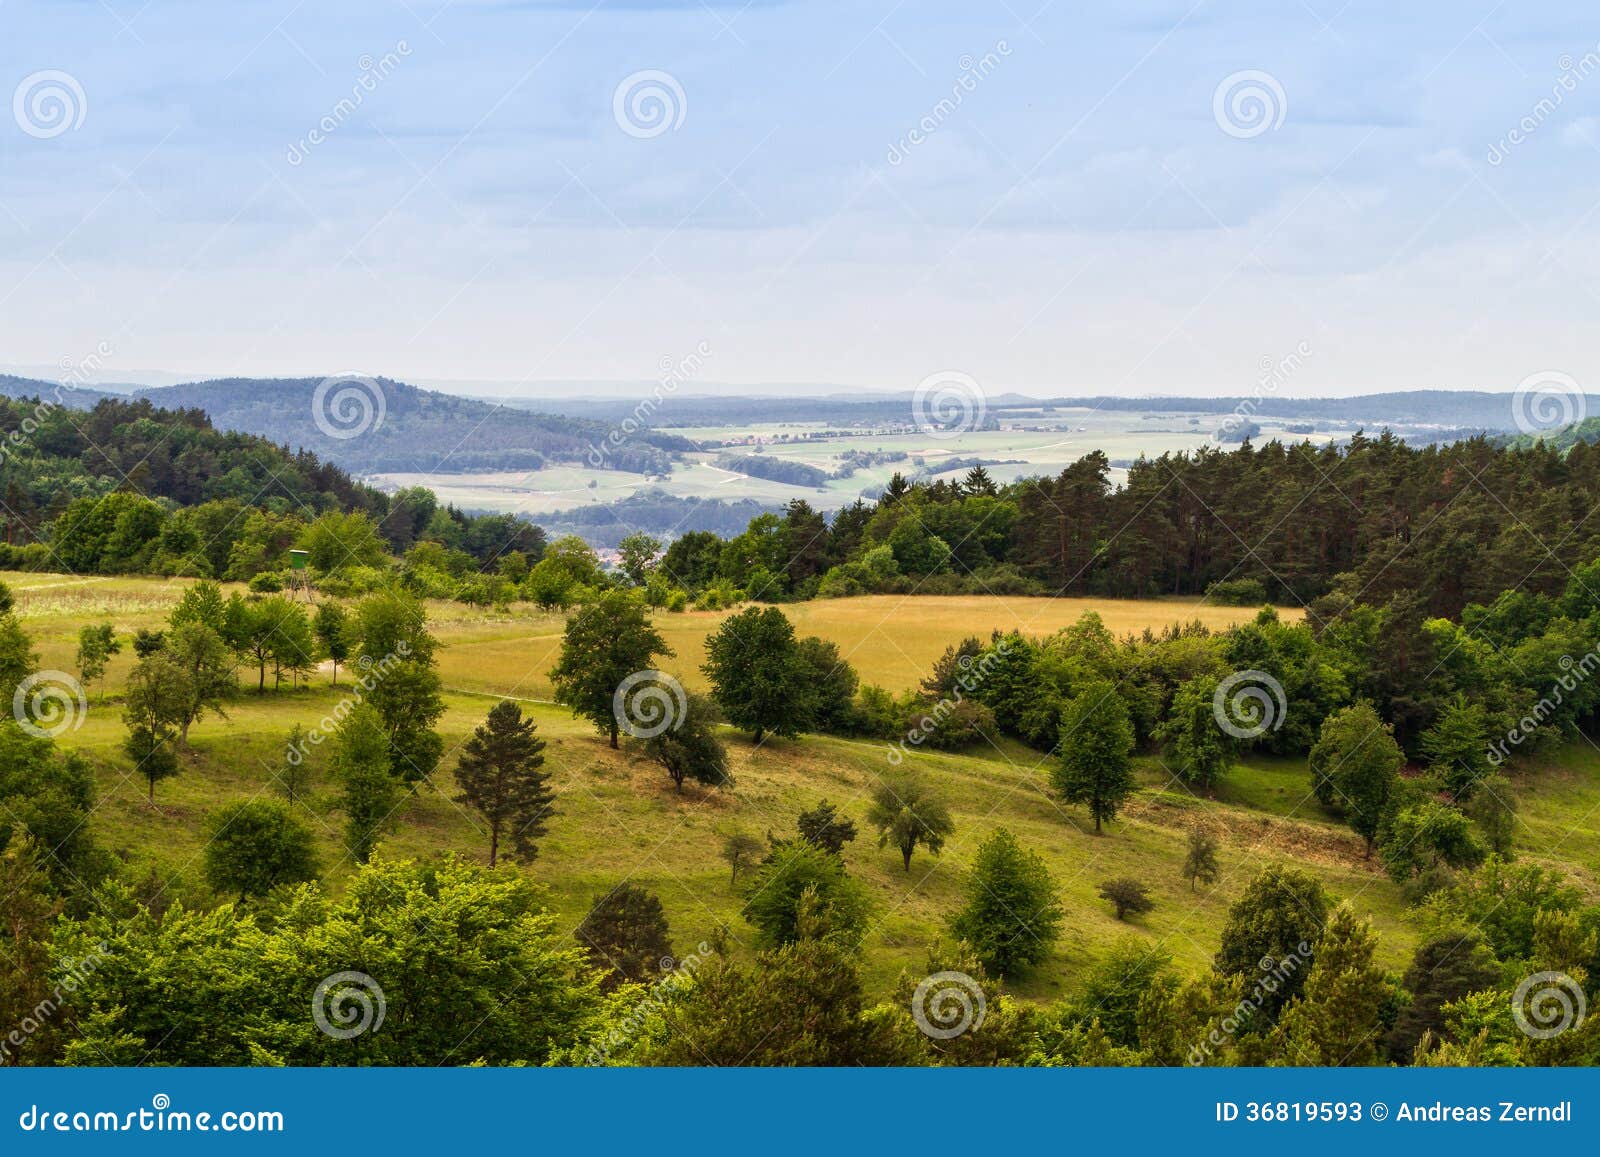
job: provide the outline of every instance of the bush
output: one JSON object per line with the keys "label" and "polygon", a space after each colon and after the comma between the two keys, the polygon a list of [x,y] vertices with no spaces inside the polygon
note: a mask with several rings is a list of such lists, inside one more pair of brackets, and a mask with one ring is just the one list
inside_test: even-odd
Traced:
{"label": "bush", "polygon": [[1155,904],[1144,884],[1130,878],[1119,878],[1107,881],[1100,886],[1098,895],[1113,905],[1118,920],[1125,920],[1129,914],[1138,915],[1152,910]]}
{"label": "bush", "polygon": [[1216,605],[1233,606],[1258,606],[1267,602],[1267,592],[1265,586],[1258,578],[1242,578],[1214,582],[1207,587],[1205,593],[1206,600]]}
{"label": "bush", "polygon": [[902,731],[909,737],[907,741],[938,751],[957,751],[974,746],[998,735],[992,709],[972,699],[944,699],[934,703],[923,701],[914,702],[902,718]]}
{"label": "bush", "polygon": [[248,589],[255,593],[280,593],[284,588],[284,583],[280,575],[269,571],[257,574],[249,580]]}

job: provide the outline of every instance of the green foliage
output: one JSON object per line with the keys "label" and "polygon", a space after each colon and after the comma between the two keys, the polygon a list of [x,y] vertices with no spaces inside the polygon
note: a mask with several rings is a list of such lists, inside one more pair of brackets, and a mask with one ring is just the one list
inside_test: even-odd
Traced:
{"label": "green foliage", "polygon": [[801,838],[810,844],[837,855],[842,854],[844,845],[858,837],[855,823],[843,816],[833,804],[824,799],[816,807],[800,813],[797,820],[797,825]]}
{"label": "green foliage", "polygon": [[351,617],[343,605],[328,600],[318,605],[313,621],[313,631],[322,656],[330,660],[333,666],[332,681],[337,686],[339,665],[350,657],[354,641],[351,636],[353,628]]}
{"label": "green foliage", "polygon": [[1349,903],[1340,903],[1332,911],[1317,946],[1315,960],[1307,974],[1301,997],[1288,1006],[1276,1027],[1274,1047],[1283,1064],[1340,1067],[1374,1065],[1384,1034],[1383,1013],[1393,994],[1383,970],[1374,963],[1378,941],[1369,921],[1359,918]]}
{"label": "green foliage", "polygon": [[1398,882],[1404,882],[1440,866],[1452,868],[1474,867],[1485,859],[1487,850],[1468,817],[1463,812],[1434,800],[1424,800],[1398,811],[1386,820],[1382,837],[1381,858],[1390,877]]}
{"label": "green foliage", "polygon": [[551,673],[558,702],[570,707],[575,715],[590,720],[601,734],[608,735],[612,748],[617,747],[621,727],[614,700],[618,688],[630,675],[655,668],[655,657],[674,653],[652,624],[643,601],[635,591],[609,590],[567,620],[561,653]]}
{"label": "green foliage", "polygon": [[1459,803],[1472,798],[1480,781],[1492,772],[1488,752],[1489,723],[1486,711],[1482,704],[1468,702],[1464,694],[1459,694],[1447,705],[1436,723],[1421,736],[1421,748],[1433,771],[1440,776],[1446,788]]}
{"label": "green foliage", "polygon": [[1217,882],[1221,873],[1219,858],[1219,843],[1215,835],[1204,827],[1197,824],[1189,828],[1186,856],[1182,874],[1190,881],[1192,892],[1197,882],[1204,883],[1209,886]]}
{"label": "green foliage", "polygon": [[679,792],[686,779],[711,787],[725,788],[732,785],[726,748],[718,733],[719,713],[713,700],[694,692],[685,692],[682,711],[676,713],[673,725],[636,742],[645,756],[665,769]]}
{"label": "green foliage", "polygon": [[204,871],[207,882],[218,892],[236,894],[241,901],[248,897],[264,895],[275,887],[316,879],[318,868],[311,830],[292,816],[285,805],[266,800],[229,805],[214,813],[205,852]]}
{"label": "green foliage", "polygon": [[1068,702],[1062,712],[1058,750],[1059,759],[1052,771],[1053,786],[1065,803],[1086,805],[1093,819],[1095,833],[1101,832],[1102,821],[1114,819],[1135,788],[1131,760],[1135,739],[1127,709],[1113,684],[1102,679],[1086,683],[1075,697]]}
{"label": "green foliage", "polygon": [[1139,915],[1154,910],[1155,904],[1146,885],[1132,878],[1122,877],[1103,882],[1098,890],[1098,895],[1112,904],[1117,920],[1125,920],[1130,914]]}
{"label": "green foliage", "polygon": [[1230,908],[1215,961],[1217,972],[1241,978],[1249,985],[1258,982],[1263,974],[1286,973],[1285,978],[1262,996],[1261,1006],[1269,1018],[1302,991],[1310,959],[1315,952],[1327,919],[1328,901],[1321,884],[1306,871],[1275,864],[1258,873]]}
{"label": "green foliage", "polygon": [[1205,676],[1185,681],[1175,692],[1169,717],[1158,731],[1158,737],[1166,742],[1168,759],[1185,782],[1209,793],[1233,763],[1237,755],[1238,741],[1222,730],[1217,718],[1214,703],[1219,681],[1213,677]]}
{"label": "green foliage", "polygon": [[26,734],[12,719],[0,721],[0,852],[26,841],[33,849],[39,864],[48,875],[53,891],[62,892],[93,884],[103,870],[89,821],[96,802],[93,768],[81,755],[59,750],[51,740]]}
{"label": "green foliage", "polygon": [[[584,954],[539,904],[534,886],[511,870],[491,871],[447,859],[430,863],[383,862],[361,868],[337,901],[306,884],[289,895],[268,924],[227,904],[210,913],[175,905],[159,919],[124,895],[60,935],[57,959],[84,958],[104,942],[107,963],[86,976],[76,995],[77,1033],[66,1054],[69,1064],[146,1063],[161,1065],[410,1065],[543,1063],[585,1041],[599,1026],[604,1003]],[[360,973],[348,988],[318,986],[340,973]],[[320,1016],[342,1034],[336,1037],[317,1029],[311,1001]]]}
{"label": "green foliage", "polygon": [[736,884],[740,875],[758,863],[766,851],[766,845],[758,838],[743,832],[736,832],[727,836],[724,840],[719,854],[730,866],[732,880]]}
{"label": "green foliage", "polygon": [[547,833],[546,819],[554,812],[555,792],[549,785],[549,773],[543,770],[545,741],[535,735],[536,722],[524,718],[519,704],[505,699],[490,709],[486,720],[463,745],[455,774],[461,793],[456,800],[476,810],[488,826],[490,839],[489,866],[496,865],[502,835],[509,835],[520,861],[531,861],[537,854],[537,840]]}
{"label": "green foliage", "polygon": [[673,967],[673,953],[669,936],[669,926],[659,898],[642,888],[625,882],[597,898],[575,932],[575,937],[588,953],[593,966],[604,974],[603,988],[609,990],[626,981],[648,983]]}
{"label": "green foliage", "polygon": [[86,684],[102,680],[101,699],[105,698],[103,680],[109,660],[121,651],[121,641],[116,637],[114,624],[108,623],[86,625],[80,629],[76,663],[81,680]]}
{"label": "green foliage", "polygon": [[753,741],[759,743],[767,732],[793,737],[808,722],[811,712],[808,694],[795,692],[802,686],[803,667],[792,624],[777,607],[751,608],[726,618],[706,643],[707,661],[702,668],[712,683],[714,698],[731,724],[751,732]]}
{"label": "green foliage", "polygon": [[747,880],[742,915],[761,932],[764,943],[773,946],[792,944],[801,939],[806,929],[802,916],[809,910],[818,927],[817,935],[853,950],[858,948],[866,927],[868,900],[865,888],[846,872],[840,858],[801,840],[777,844]]}
{"label": "green foliage", "polygon": [[1046,958],[1059,934],[1063,912],[1057,897],[1055,883],[1041,858],[1020,846],[1012,834],[1001,827],[979,846],[966,893],[965,904],[951,922],[952,934],[971,945],[986,969],[997,976],[1012,976]]}
{"label": "green foliage", "polygon": [[1350,827],[1365,840],[1367,855],[1371,854],[1397,783],[1404,757],[1388,728],[1371,705],[1363,701],[1331,715],[1323,722],[1317,743],[1312,748],[1309,761],[1315,795],[1325,805],[1335,807],[1344,814]]}
{"label": "green foliage", "polygon": [[365,701],[376,709],[388,738],[390,768],[406,782],[415,783],[429,778],[443,755],[443,741],[433,729],[445,710],[441,694],[442,684],[436,669],[437,642],[426,627],[426,611],[419,601],[397,593],[379,593],[362,600],[356,609],[354,630],[360,641],[356,654]]}
{"label": "green foliage", "polygon": [[622,539],[617,546],[620,568],[631,585],[638,587],[644,586],[655,567],[661,550],[661,542],[642,532],[635,532]]}
{"label": "green foliage", "polygon": [[358,862],[365,863],[370,860],[383,831],[389,826],[402,798],[399,779],[392,773],[389,738],[378,711],[369,704],[361,704],[348,711],[333,736],[332,774],[342,791],[342,804],[346,817],[345,840],[348,851]]}
{"label": "green foliage", "polygon": [[881,777],[873,790],[867,821],[878,830],[880,848],[891,845],[901,852],[905,872],[909,872],[914,851],[920,846],[933,855],[939,854],[946,840],[954,832],[954,822],[943,799],[923,777],[907,772],[897,772]]}
{"label": "green foliage", "polygon": [[1500,975],[1492,952],[1477,934],[1456,932],[1438,937],[1419,946],[1402,982],[1411,997],[1384,1041],[1389,1057],[1400,1064],[1408,1062],[1426,1032],[1438,1033],[1444,1026],[1443,1007],[1471,993],[1493,988]]}
{"label": "green foliage", "polygon": [[291,806],[305,797],[312,782],[312,772],[306,756],[309,743],[305,730],[300,724],[295,723],[285,741],[282,758],[276,763],[272,773],[272,785]]}

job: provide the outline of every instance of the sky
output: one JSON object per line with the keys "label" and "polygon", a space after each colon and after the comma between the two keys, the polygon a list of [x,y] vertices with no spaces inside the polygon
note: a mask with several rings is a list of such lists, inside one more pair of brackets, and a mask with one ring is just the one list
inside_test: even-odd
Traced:
{"label": "sky", "polygon": [[653,379],[690,358],[703,387],[911,390],[931,375],[965,373],[993,395],[1250,393],[1273,366],[1284,396],[1328,396],[1414,388],[1511,390],[1532,375],[1563,374],[1592,391],[1600,382],[1600,12],[1584,4],[1289,2],[1068,4],[667,0],[471,0],[370,3],[9,0],[0,5],[0,191],[0,363],[112,381],[362,373],[485,393],[567,396]]}

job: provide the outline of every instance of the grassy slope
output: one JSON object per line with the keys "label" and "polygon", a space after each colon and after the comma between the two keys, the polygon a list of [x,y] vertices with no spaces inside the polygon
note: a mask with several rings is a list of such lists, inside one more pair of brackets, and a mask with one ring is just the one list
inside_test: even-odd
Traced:
{"label": "grassy slope", "polygon": [[[870,981],[885,989],[903,967],[917,969],[955,906],[978,842],[1004,824],[1045,857],[1059,882],[1068,915],[1055,957],[1015,988],[1041,999],[1071,991],[1076,975],[1124,935],[1166,947],[1184,967],[1199,968],[1213,952],[1228,905],[1259,865],[1281,857],[1302,863],[1373,918],[1383,937],[1383,960],[1398,967],[1415,941],[1398,890],[1361,858],[1359,842],[1307,798],[1303,762],[1258,760],[1236,769],[1216,801],[1197,800],[1175,785],[1155,757],[1141,761],[1142,790],[1106,836],[1095,838],[1083,813],[1048,798],[1040,755],[1016,744],[957,756],[918,752],[908,759],[946,785],[958,832],[938,859],[918,854],[907,876],[893,850],[880,850],[863,823],[873,777],[887,767],[881,745],[818,737],[752,746],[730,734],[737,784],[733,792],[675,792],[662,774],[603,743],[560,708],[530,701],[562,799],[531,874],[548,885],[551,905],[574,925],[596,893],[626,877],[657,891],[666,906],[679,950],[686,950],[724,921],[744,951],[751,940],[717,849],[732,830],[790,832],[796,812],[828,797],[863,828],[845,859],[874,895],[877,919],[866,950]],[[130,659],[124,654],[109,680],[113,700],[92,705],[83,726],[62,739],[93,759],[102,799],[93,821],[99,840],[171,881],[175,893],[204,899],[198,871],[210,811],[265,791],[270,763],[294,723],[310,727],[341,698],[320,676],[312,689],[242,698],[225,720],[207,719],[194,728],[195,754],[177,779],[161,783],[152,809],[119,746],[124,733],[114,693]],[[906,604],[890,629],[874,599],[791,608],[802,629],[865,640],[853,658],[880,682],[903,688],[951,638],[1003,618],[1032,600],[926,600]],[[1524,774],[1526,843],[1592,886],[1600,842],[1600,753],[1588,748],[1558,752]],[[157,622],[180,587],[134,579],[57,587],[37,578],[10,576],[48,665],[66,666],[78,624],[110,613],[123,631]],[[440,606],[447,682],[457,687],[475,678],[501,692],[531,669],[543,670],[543,651],[527,637],[557,630],[556,619],[499,621]],[[438,788],[425,787],[405,803],[381,853],[397,857],[453,849],[480,856],[485,846],[471,817],[454,804],[449,755]],[[1180,876],[1187,824],[1200,814],[1222,831],[1224,878],[1194,893]],[[320,838],[326,874],[335,886],[351,870],[338,839],[342,821],[329,786],[319,782],[306,810]],[[1094,893],[1101,880],[1133,874],[1151,886],[1159,907],[1138,922],[1118,923]],[[452,750],[494,701],[492,695],[455,691],[441,729]],[[680,651],[675,669],[686,672],[712,616],[661,616]],[[1072,620],[1081,606],[1029,607],[1041,632]],[[1144,603],[1145,620],[1190,614],[1194,608]],[[1133,614],[1140,604],[1113,604],[1101,609]],[[870,640],[893,630],[882,647]]]}

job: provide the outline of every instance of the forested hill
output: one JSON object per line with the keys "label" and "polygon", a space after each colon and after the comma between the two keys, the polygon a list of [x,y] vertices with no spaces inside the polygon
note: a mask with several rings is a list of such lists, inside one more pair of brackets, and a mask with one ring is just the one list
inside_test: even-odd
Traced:
{"label": "forested hill", "polygon": [[547,461],[578,462],[594,457],[596,447],[605,447],[605,461],[612,468],[645,473],[666,472],[668,453],[694,448],[682,437],[638,431],[620,445],[605,446],[612,423],[531,412],[422,389],[387,379],[341,379],[331,388],[319,390],[325,379],[259,379],[231,378],[144,390],[138,395],[166,408],[199,408],[209,415],[216,427],[258,435],[312,452],[352,472],[445,472],[536,469]]}
{"label": "forested hill", "polygon": [[0,374],[0,397],[16,399],[34,398],[47,400],[55,404],[74,409],[89,409],[104,399],[119,396],[102,391],[79,386]]}

